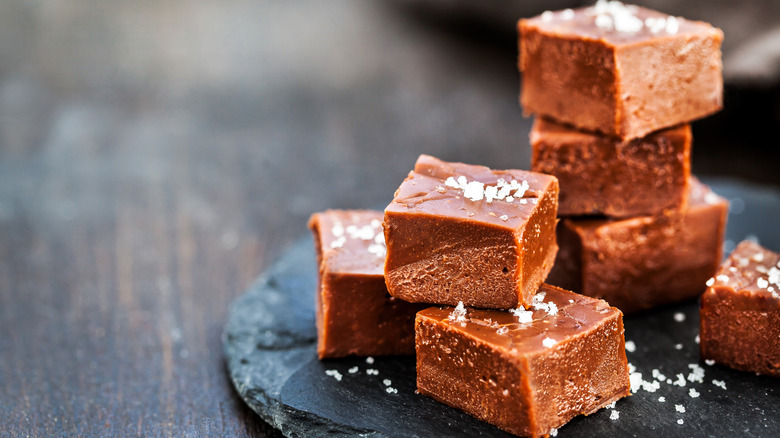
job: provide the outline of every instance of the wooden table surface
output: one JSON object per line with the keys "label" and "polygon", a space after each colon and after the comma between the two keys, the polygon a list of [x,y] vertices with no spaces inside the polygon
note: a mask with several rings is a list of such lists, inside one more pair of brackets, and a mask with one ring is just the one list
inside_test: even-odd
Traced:
{"label": "wooden table surface", "polygon": [[[0,436],[262,436],[278,434],[241,403],[227,378],[220,337],[231,300],[242,293],[285,247],[306,233],[305,222],[312,212],[328,208],[374,207],[386,204],[419,153],[504,168],[529,166],[528,131],[532,120],[523,118],[517,102],[518,80],[512,29],[497,31],[446,22],[395,2],[329,1],[258,2],[249,0],[112,2],[83,0],[67,2],[3,2],[0,6],[0,350]],[[745,115],[736,108],[696,125],[695,172],[711,175],[729,175],[777,185],[777,148],[762,149],[760,135],[723,123]],[[738,90],[734,100],[777,108],[777,91],[743,94]],[[744,122],[777,128],[777,111]]]}

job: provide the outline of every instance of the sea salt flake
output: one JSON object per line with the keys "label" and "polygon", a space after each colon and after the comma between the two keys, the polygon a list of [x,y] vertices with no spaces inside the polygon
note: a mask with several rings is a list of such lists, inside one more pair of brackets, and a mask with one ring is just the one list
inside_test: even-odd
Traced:
{"label": "sea salt flake", "polygon": [[372,356],[368,356],[367,358],[366,356],[365,362],[368,364],[373,364],[375,360]]}
{"label": "sea salt flake", "polygon": [[698,335],[696,335],[695,339],[695,343],[698,344],[700,343],[700,336]]}
{"label": "sea salt flake", "polygon": [[605,408],[610,409],[614,409],[616,405],[617,401],[616,400],[609,404],[610,405],[605,406]]}
{"label": "sea salt flake", "polygon": [[501,216],[498,218],[503,221],[507,221],[509,217],[506,214]]}
{"label": "sea salt flake", "polygon": [[508,327],[504,326],[505,327],[501,327],[495,332],[499,335],[503,335],[507,333],[508,333],[509,330]]}
{"label": "sea salt flake", "polygon": [[679,28],[679,23],[677,18],[672,16],[671,16],[666,19],[666,24],[665,29],[668,34],[675,34],[678,32]]}
{"label": "sea salt flake", "polygon": [[660,382],[656,381],[642,381],[642,389],[648,392],[653,393],[660,389]]}
{"label": "sea salt flake", "polygon": [[719,387],[725,390],[727,389],[725,381],[715,379],[711,381],[714,385]]}
{"label": "sea salt flake", "polygon": [[574,18],[575,14],[573,10],[567,8],[561,12],[561,18],[564,20],[571,20]]}
{"label": "sea salt flake", "polygon": [[727,275],[721,274],[716,277],[716,279],[717,281],[722,282],[727,282],[729,281],[729,277]]}
{"label": "sea salt flake", "polygon": [[631,392],[637,392],[640,388],[641,390],[643,380],[642,379],[642,374],[638,372],[630,372],[629,376],[631,388]]}
{"label": "sea salt flake", "polygon": [[460,300],[458,304],[448,317],[449,321],[457,322],[466,323],[466,315],[467,311],[462,301]]}
{"label": "sea salt flake", "polygon": [[759,263],[764,261],[764,253],[760,252],[757,252],[751,257],[753,261],[759,262]]}
{"label": "sea salt flake", "polygon": [[492,203],[494,199],[499,199],[497,195],[498,195],[498,188],[495,186],[488,186],[484,188],[484,194],[486,202],[491,203]]}
{"label": "sea salt flake", "polygon": [[435,187],[435,190],[440,193],[444,193],[446,192],[446,188],[444,186],[440,185],[439,185]]}
{"label": "sea salt flake", "polygon": [[330,369],[325,371],[325,374],[334,378],[338,381],[340,381],[342,380],[342,376],[340,372],[339,371],[334,369]]}
{"label": "sea salt flake", "polygon": [[700,393],[693,388],[690,388],[689,391],[689,395],[691,398],[695,398],[699,397]]}
{"label": "sea salt flake", "polygon": [[484,199],[484,183],[473,181],[469,182],[463,190],[464,197],[473,201],[479,201]]}
{"label": "sea salt flake", "polygon": [[705,373],[703,368],[697,364],[689,364],[688,367],[692,370],[687,377],[688,381],[693,382],[703,383],[703,378]]}
{"label": "sea salt flake", "polygon": [[684,406],[679,404],[675,404],[675,410],[679,413],[685,413],[686,411]]}
{"label": "sea salt flake", "polygon": [[395,388],[391,387],[387,387],[386,390],[387,393],[396,394],[397,392],[397,390]]}
{"label": "sea salt flake", "polygon": [[613,26],[612,18],[610,16],[604,15],[597,15],[595,21],[595,25],[599,28],[607,30],[612,30]]}
{"label": "sea salt flake", "polygon": [[664,396],[660,396],[658,399],[659,402],[664,403],[666,400]]}
{"label": "sea salt flake", "polygon": [[636,346],[634,342],[630,340],[625,342],[625,348],[628,352],[632,353],[636,351]]}
{"label": "sea salt flake", "polygon": [[714,283],[715,279],[713,278],[709,278],[711,279],[707,280],[706,285],[707,287],[711,287]]}
{"label": "sea salt flake", "polygon": [[374,369],[367,369],[366,371],[367,375],[378,375],[378,370]]}
{"label": "sea salt flake", "polygon": [[456,188],[460,188],[460,186],[454,177],[448,177],[445,181],[445,183],[444,184],[449,187]]}
{"label": "sea salt flake", "polygon": [[387,386],[391,386],[392,383],[390,379],[384,379],[383,382],[384,385]]}
{"label": "sea salt flake", "polygon": [[685,321],[686,317],[686,315],[685,314],[681,312],[678,312],[674,314],[674,320],[678,322],[682,322]]}
{"label": "sea salt flake", "polygon": [[549,431],[549,435],[552,437],[554,437],[558,435],[558,430],[554,428]]}
{"label": "sea salt flake", "polygon": [[374,240],[376,233],[374,229],[371,225],[367,225],[360,227],[350,225],[346,229],[347,233],[350,237],[354,239],[367,240]]}
{"label": "sea salt flake", "polygon": [[704,360],[704,361],[706,365],[711,366],[715,364],[715,360],[708,359]]}
{"label": "sea salt flake", "polygon": [[541,20],[544,22],[548,22],[552,21],[554,17],[554,13],[552,11],[546,10],[548,11],[544,11],[541,15]]}
{"label": "sea salt flake", "polygon": [[682,419],[678,419],[677,422],[677,424],[681,425],[684,424],[684,420]]}
{"label": "sea salt flake", "polygon": [[610,413],[610,420],[614,421],[619,419],[619,411],[613,410]]}
{"label": "sea salt flake", "polygon": [[684,375],[681,373],[676,374],[677,380],[672,383],[672,385],[682,387],[686,386],[686,381]]}
{"label": "sea salt flake", "polygon": [[511,310],[510,311],[513,315],[517,317],[519,323],[529,323],[533,321],[533,312],[529,310],[525,310],[524,308],[520,307],[519,308]]}
{"label": "sea salt flake", "polygon": [[546,337],[543,341],[542,343],[544,347],[549,348],[553,346],[558,342],[552,338]]}
{"label": "sea salt flake", "polygon": [[766,279],[760,278],[758,278],[757,281],[757,286],[762,289],[764,289],[768,288],[769,284],[769,283]]}
{"label": "sea salt flake", "polygon": [[354,366],[350,368],[349,367],[348,371],[350,374],[354,374],[358,372],[359,369],[358,366]]}
{"label": "sea salt flake", "polygon": [[780,271],[777,267],[773,267],[771,268],[770,268],[767,274],[768,274],[768,282],[777,286],[780,286]]}
{"label": "sea salt flake", "polygon": [[684,345],[679,343],[674,346],[674,348],[677,350],[682,350],[683,346]]}

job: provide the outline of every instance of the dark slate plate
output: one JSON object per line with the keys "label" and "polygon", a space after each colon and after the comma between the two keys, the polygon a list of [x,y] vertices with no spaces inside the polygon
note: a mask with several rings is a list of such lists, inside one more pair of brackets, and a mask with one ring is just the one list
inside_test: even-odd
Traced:
{"label": "dark slate plate", "polygon": [[[372,365],[363,358],[318,361],[315,350],[314,295],[316,284],[316,264],[311,238],[306,237],[297,242],[260,277],[254,286],[232,304],[223,339],[230,377],[239,394],[254,411],[288,436],[357,435],[410,437],[447,436],[451,437],[509,436],[498,429],[447,406],[415,393],[414,358],[376,358]],[[696,338],[698,333],[698,306],[696,301],[625,318],[626,338],[637,346],[628,352],[629,361],[648,383],[631,397],[620,400],[613,409],[603,409],[588,417],[578,417],[560,429],[559,436],[720,436],[728,435],[780,436],[780,380],[736,371],[716,365],[709,366],[700,360]],[[780,251],[780,192],[736,181],[709,181],[716,191],[732,201],[727,234],[726,253],[744,238],[755,238],[769,248]],[[701,382],[689,379],[696,366],[705,371]],[[685,387],[669,383],[678,380],[678,373],[683,375]],[[724,382],[726,389],[716,385],[713,381]],[[667,377],[665,383],[653,370]],[[652,393],[654,380],[660,386]],[[333,369],[342,376],[337,381]]]}

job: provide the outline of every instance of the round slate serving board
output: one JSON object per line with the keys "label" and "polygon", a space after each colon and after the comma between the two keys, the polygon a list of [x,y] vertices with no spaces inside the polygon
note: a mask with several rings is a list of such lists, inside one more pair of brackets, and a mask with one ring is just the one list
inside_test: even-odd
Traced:
{"label": "round slate serving board", "polygon": [[[320,361],[316,357],[316,334],[314,318],[314,296],[317,270],[312,239],[306,236],[291,247],[258,280],[254,286],[233,303],[223,336],[223,342],[230,376],[239,394],[254,411],[288,436],[357,435],[399,437],[447,437],[510,436],[495,427],[477,420],[457,410],[415,393],[415,365],[413,357],[350,358]],[[780,380],[736,371],[717,365],[709,366],[698,358],[698,303],[689,303],[625,318],[628,359],[646,383],[632,396],[618,401],[614,408],[603,409],[587,417],[577,417],[559,430],[559,436],[723,436],[727,435],[780,436]],[[769,249],[780,250],[780,192],[735,181],[705,181],[732,202],[725,245],[727,254],[743,238],[756,238]],[[704,375],[697,378],[696,369],[703,369]]]}

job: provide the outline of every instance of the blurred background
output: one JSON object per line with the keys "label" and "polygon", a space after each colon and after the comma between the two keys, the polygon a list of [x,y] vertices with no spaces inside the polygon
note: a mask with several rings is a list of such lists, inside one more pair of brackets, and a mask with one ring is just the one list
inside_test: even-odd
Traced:
{"label": "blurred background", "polygon": [[[76,0],[66,2],[21,0],[0,2],[0,334],[0,435],[209,435],[260,436],[274,432],[237,399],[225,372],[220,339],[230,300],[244,291],[286,246],[307,233],[305,223],[310,213],[328,208],[379,207],[387,203],[419,153],[502,168],[529,168],[529,119],[521,117],[515,20],[544,11],[586,4],[578,1],[434,0],[361,1],[155,0],[118,1]],[[725,110],[694,125],[694,172],[705,177],[734,178],[779,190],[780,66],[780,2],[771,0],[729,1],[650,0],[637,2],[672,14],[707,21],[724,30]]]}

